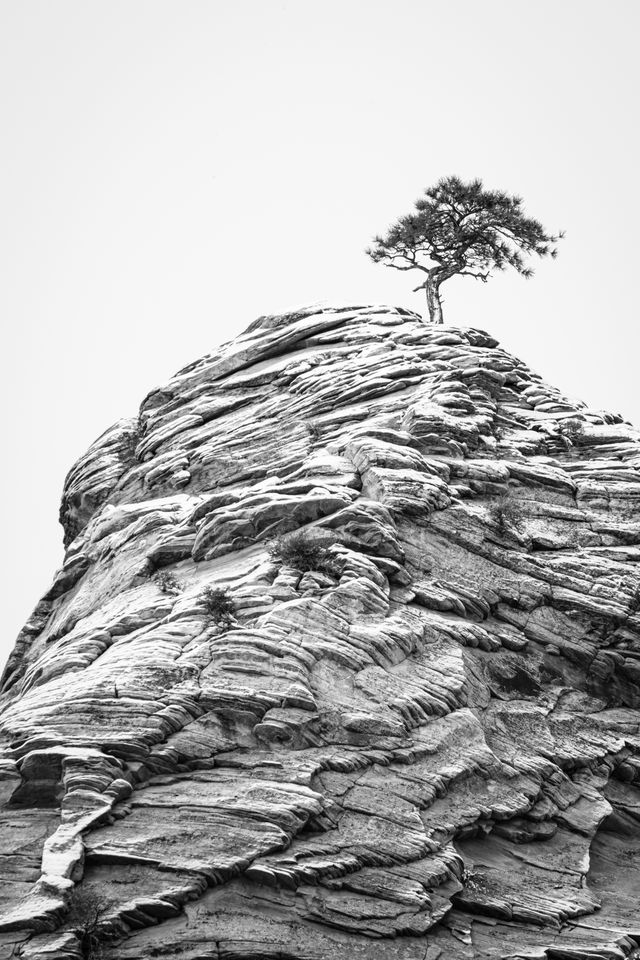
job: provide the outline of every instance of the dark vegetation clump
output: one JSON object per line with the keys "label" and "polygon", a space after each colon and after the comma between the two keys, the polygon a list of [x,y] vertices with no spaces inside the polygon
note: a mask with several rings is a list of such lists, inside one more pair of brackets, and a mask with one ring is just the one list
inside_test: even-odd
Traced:
{"label": "dark vegetation clump", "polygon": [[69,926],[75,930],[80,940],[82,955],[85,960],[97,960],[104,956],[102,941],[99,935],[99,927],[100,921],[108,910],[109,902],[99,895],[95,890],[81,886],[76,886],[71,894],[67,919]]}
{"label": "dark vegetation clump", "polygon": [[483,873],[471,870],[465,867],[460,878],[464,888],[470,891],[478,893],[482,893],[486,891],[488,887],[487,878]]}
{"label": "dark vegetation clump", "polygon": [[184,584],[172,573],[168,571],[160,571],[155,575],[154,580],[160,591],[165,594],[175,596],[181,593]]}
{"label": "dark vegetation clump", "polygon": [[516,509],[509,497],[505,495],[500,498],[490,509],[490,517],[495,525],[497,532],[500,536],[506,536],[517,527],[519,517]]}
{"label": "dark vegetation clump", "polygon": [[333,565],[326,546],[316,540],[311,538],[307,533],[299,532],[280,537],[272,542],[269,547],[269,554],[274,561],[291,566],[301,572],[316,571],[331,572]]}
{"label": "dark vegetation clump", "polygon": [[578,440],[584,433],[584,422],[577,418],[570,418],[563,421],[559,426],[559,431],[560,435],[571,443],[569,444],[576,444]]}
{"label": "dark vegetation clump", "polygon": [[213,587],[209,586],[204,589],[200,595],[200,599],[204,606],[206,614],[209,620],[218,625],[225,627],[229,627],[234,623],[235,606],[234,602],[227,589]]}
{"label": "dark vegetation clump", "polygon": [[136,451],[138,445],[142,437],[143,428],[140,416],[135,425],[129,430],[125,434],[122,439],[122,458],[127,462],[137,460]]}
{"label": "dark vegetation clump", "polygon": [[384,236],[377,235],[366,252],[372,260],[401,271],[416,270],[422,272],[422,281],[414,290],[424,289],[431,323],[443,323],[441,285],[454,276],[470,276],[485,283],[492,274],[510,267],[526,278],[534,275],[528,261],[532,255],[555,258],[557,250],[556,244],[564,234],[551,234],[536,220],[525,215],[521,198],[501,191],[485,189],[480,178],[466,183],[455,176],[442,178],[414,203],[414,211],[402,217],[392,225]]}

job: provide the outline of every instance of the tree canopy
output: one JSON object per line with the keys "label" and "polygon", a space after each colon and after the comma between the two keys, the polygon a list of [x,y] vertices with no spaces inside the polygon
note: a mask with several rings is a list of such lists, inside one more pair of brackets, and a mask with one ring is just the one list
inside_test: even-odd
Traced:
{"label": "tree canopy", "polygon": [[524,215],[521,198],[499,191],[485,190],[480,179],[465,183],[454,175],[440,180],[415,202],[415,211],[401,218],[389,228],[386,236],[376,236],[366,252],[373,261],[402,271],[419,270],[427,276],[414,290],[425,289],[431,323],[443,323],[440,289],[443,282],[456,275],[467,276],[486,282],[492,271],[511,267],[526,278],[534,275],[527,258],[532,255],[555,258],[557,254],[556,243],[564,234],[548,234],[541,223]]}

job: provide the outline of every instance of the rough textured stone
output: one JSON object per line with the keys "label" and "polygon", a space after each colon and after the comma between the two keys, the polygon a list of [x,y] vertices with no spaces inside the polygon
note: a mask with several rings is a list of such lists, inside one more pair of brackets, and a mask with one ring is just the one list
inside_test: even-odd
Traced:
{"label": "rough textured stone", "polygon": [[[353,958],[357,960],[611,960],[640,954],[640,435],[626,423],[563,397],[481,331],[425,326],[410,312],[386,307],[349,307],[258,318],[241,337],[191,365],[145,399],[138,418],[117,423],[94,444],[67,477],[61,511],[67,550],[64,564],[19,637],[2,685],[0,759],[0,956],[68,960],[83,956],[81,939],[66,913],[74,889],[98,897],[101,955],[111,960],[233,960]],[[269,542],[302,530],[321,557],[313,571],[277,560]],[[208,614],[203,589],[227,589],[235,607],[226,624]]]}

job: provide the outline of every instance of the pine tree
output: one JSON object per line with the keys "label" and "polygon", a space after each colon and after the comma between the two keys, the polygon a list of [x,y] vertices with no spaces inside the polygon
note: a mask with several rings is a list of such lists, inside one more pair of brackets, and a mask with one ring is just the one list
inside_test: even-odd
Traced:
{"label": "pine tree", "polygon": [[399,270],[419,270],[426,274],[424,281],[413,290],[425,289],[430,318],[432,323],[443,323],[440,287],[448,279],[456,275],[473,277],[486,283],[493,270],[502,270],[509,266],[526,278],[533,276],[533,271],[527,264],[526,257],[532,255],[557,257],[556,243],[564,234],[549,235],[538,221],[525,216],[522,210],[522,198],[501,192],[485,190],[480,179],[465,183],[454,175],[440,180],[415,202],[415,211],[401,218],[389,228],[386,236],[376,236],[366,253],[374,261]]}

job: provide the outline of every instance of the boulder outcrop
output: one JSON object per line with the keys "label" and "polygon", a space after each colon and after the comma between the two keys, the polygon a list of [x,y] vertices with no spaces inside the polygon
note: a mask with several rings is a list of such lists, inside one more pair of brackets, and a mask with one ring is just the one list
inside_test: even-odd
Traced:
{"label": "boulder outcrop", "polygon": [[[65,563],[21,632],[5,672],[0,706],[0,958],[218,960],[540,960],[616,960],[640,954],[640,434],[617,416],[593,411],[563,396],[481,330],[430,326],[402,308],[356,306],[260,317],[238,338],[183,370],[144,400],[138,417],[116,424],[96,441],[67,477],[61,511],[66,547]],[[232,602],[219,616],[211,592]]]}

